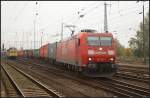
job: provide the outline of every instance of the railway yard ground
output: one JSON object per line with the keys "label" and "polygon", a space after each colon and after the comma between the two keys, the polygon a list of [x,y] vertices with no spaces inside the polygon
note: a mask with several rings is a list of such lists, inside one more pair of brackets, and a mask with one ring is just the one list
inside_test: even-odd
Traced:
{"label": "railway yard ground", "polygon": [[28,59],[18,58],[15,60],[10,60],[5,58],[1,58],[1,73],[0,77],[1,81],[1,97],[55,97],[123,97],[121,96],[128,97],[149,97],[150,94],[149,89],[149,67],[147,66],[135,64],[131,64],[118,62],[119,67],[117,72],[116,75],[111,78],[92,78],[84,76],[75,72],[71,71],[64,70],[64,68],[59,67],[53,64],[50,64],[47,62],[42,61],[38,59]]}

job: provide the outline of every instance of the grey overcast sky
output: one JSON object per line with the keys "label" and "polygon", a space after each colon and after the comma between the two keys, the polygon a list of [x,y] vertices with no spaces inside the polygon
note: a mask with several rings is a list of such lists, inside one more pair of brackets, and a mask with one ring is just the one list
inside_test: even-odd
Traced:
{"label": "grey overcast sky", "polygon": [[[43,39],[43,43],[42,44],[54,42],[60,40],[61,25],[62,19],[65,24],[72,24],[77,26],[75,30],[76,30],[75,34],[76,33],[80,30],[86,28],[94,29],[100,32],[104,32],[104,1],[42,1],[38,1],[38,4],[36,6],[36,1],[1,1],[1,43],[4,43],[6,48],[8,49],[9,47],[14,46],[18,48],[19,50],[22,45],[24,49],[29,49],[33,48],[34,30],[34,21],[35,19],[36,41],[36,48],[40,48],[41,34]],[[139,23],[142,21],[142,14],[138,13],[142,12],[142,8],[143,2],[136,3],[136,1],[105,1],[108,4],[112,4],[107,6],[108,22],[108,30],[113,33],[116,38],[120,41],[120,43],[126,47],[130,47],[129,46],[128,42],[130,38],[135,36],[135,30],[138,30]],[[65,38],[69,37],[71,33],[68,28],[64,28],[64,38]],[[149,9],[149,1],[145,1],[147,2],[144,2],[145,8],[145,16]],[[80,12],[80,14],[85,14],[84,18],[79,18],[79,16],[78,12]],[[35,13],[39,13],[38,14],[35,18]],[[42,34],[41,32],[43,32],[43,36]]]}

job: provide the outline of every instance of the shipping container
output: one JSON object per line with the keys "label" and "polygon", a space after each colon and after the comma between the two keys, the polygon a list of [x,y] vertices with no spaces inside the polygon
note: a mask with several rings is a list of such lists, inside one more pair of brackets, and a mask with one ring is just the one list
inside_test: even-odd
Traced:
{"label": "shipping container", "polygon": [[23,58],[24,57],[28,57],[28,50],[23,50],[24,54]]}
{"label": "shipping container", "polygon": [[51,43],[50,45],[49,43],[48,52],[48,58],[52,61],[54,62],[56,59],[56,49],[57,43]]}
{"label": "shipping container", "polygon": [[40,49],[40,57],[48,59],[48,54],[49,56],[48,52],[49,48],[49,44],[45,44],[47,45],[43,45]]}
{"label": "shipping container", "polygon": [[23,50],[23,57],[26,57],[27,53],[26,54],[26,50]]}
{"label": "shipping container", "polygon": [[33,50],[24,50],[24,57],[33,57]]}
{"label": "shipping container", "polygon": [[31,58],[33,57],[33,50],[28,50],[28,57]]}
{"label": "shipping container", "polygon": [[19,50],[18,52],[18,56],[21,57],[25,56],[24,55],[24,51],[23,50]]}
{"label": "shipping container", "polygon": [[40,56],[40,52],[39,49],[34,49],[33,52],[33,56],[35,57],[39,57]]}

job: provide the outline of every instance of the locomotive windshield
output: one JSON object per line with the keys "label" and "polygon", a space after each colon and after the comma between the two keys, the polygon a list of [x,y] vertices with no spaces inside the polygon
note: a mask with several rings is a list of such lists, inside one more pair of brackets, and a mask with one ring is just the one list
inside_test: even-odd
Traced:
{"label": "locomotive windshield", "polygon": [[112,37],[100,37],[94,36],[90,36],[86,39],[88,40],[88,45],[93,46],[111,46],[112,44]]}
{"label": "locomotive windshield", "polygon": [[100,46],[98,45],[100,45],[99,41],[99,37],[89,36],[88,39],[88,45]]}
{"label": "locomotive windshield", "polygon": [[112,37],[100,37],[100,45],[103,46],[111,46],[112,44]]}

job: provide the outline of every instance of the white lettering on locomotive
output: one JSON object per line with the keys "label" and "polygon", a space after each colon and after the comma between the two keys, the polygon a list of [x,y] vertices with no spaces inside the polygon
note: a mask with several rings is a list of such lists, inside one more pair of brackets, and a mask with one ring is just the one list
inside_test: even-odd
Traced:
{"label": "white lettering on locomotive", "polygon": [[106,52],[100,51],[96,52],[94,53],[96,54],[106,54]]}

